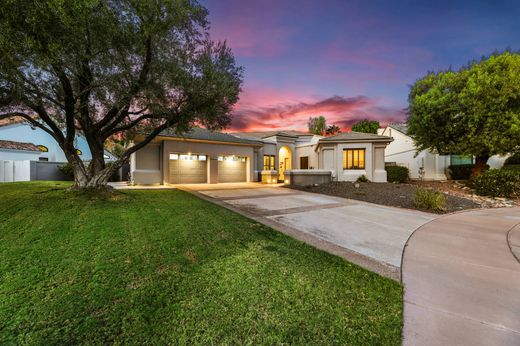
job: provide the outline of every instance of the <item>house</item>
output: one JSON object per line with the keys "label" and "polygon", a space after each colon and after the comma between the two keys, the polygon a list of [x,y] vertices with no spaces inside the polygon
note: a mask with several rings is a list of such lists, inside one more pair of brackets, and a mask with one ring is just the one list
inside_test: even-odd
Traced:
{"label": "house", "polygon": [[[22,120],[11,120],[0,122],[0,140],[14,143],[8,146],[8,144],[0,145],[0,160],[4,160],[21,161],[26,160],[65,163],[67,160],[64,153],[54,138],[42,129],[33,126]],[[77,152],[82,160],[87,161],[91,160],[91,156],[87,141],[82,135],[77,135],[75,141]],[[106,152],[105,159],[110,160],[116,159],[110,153]]]}
{"label": "house", "polygon": [[[228,134],[211,131],[201,128],[195,128],[181,136],[170,131],[163,132],[147,145],[132,155],[130,168],[132,179],[136,184],[171,184],[241,182],[261,181],[269,183],[286,180],[289,172],[302,171],[319,174],[326,171],[335,181],[354,181],[362,175],[375,182],[386,182],[386,172],[384,166],[384,149],[392,141],[391,137],[352,132],[326,137],[294,131],[250,132]],[[135,137],[136,142],[143,141],[144,135]]]}
{"label": "house", "polygon": [[[13,118],[0,120],[0,182],[8,182],[38,180],[70,180],[70,178],[62,173],[57,167],[67,162],[67,160],[64,153],[52,136],[43,130],[32,126],[23,120]],[[91,156],[87,141],[82,135],[77,135],[75,141],[76,150],[80,158],[85,161],[91,160]],[[114,156],[108,152],[105,152],[105,159],[108,161],[115,160]]]}
{"label": "house", "polygon": [[[449,175],[448,169],[450,165],[472,164],[474,160],[471,156],[455,155],[440,155],[428,150],[423,150],[418,152],[413,140],[407,133],[407,123],[392,123],[387,126],[378,130],[379,135],[392,137],[395,140],[387,146],[385,150],[385,163],[388,165],[397,165],[406,167],[410,170],[410,179],[439,180],[446,180]],[[500,168],[503,164],[505,157],[497,156],[493,156],[488,160],[488,164],[493,168]]]}

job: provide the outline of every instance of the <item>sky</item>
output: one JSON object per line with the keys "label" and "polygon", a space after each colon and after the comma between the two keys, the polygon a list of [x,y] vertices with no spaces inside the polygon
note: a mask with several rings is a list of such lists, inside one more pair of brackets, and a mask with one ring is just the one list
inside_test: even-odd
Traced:
{"label": "sky", "polygon": [[447,1],[409,1],[287,0],[200,0],[209,11],[210,33],[213,40],[226,40],[234,53],[237,63],[244,67],[244,80],[240,100],[236,105],[229,131],[269,131],[281,129],[306,130],[308,117],[324,115],[328,124],[336,124],[346,132],[354,122],[367,118],[379,121],[382,125],[392,122],[405,120],[408,94],[411,84],[429,71],[450,68],[458,68],[473,59],[477,59],[496,50],[520,50],[520,0],[500,1],[489,0]]}

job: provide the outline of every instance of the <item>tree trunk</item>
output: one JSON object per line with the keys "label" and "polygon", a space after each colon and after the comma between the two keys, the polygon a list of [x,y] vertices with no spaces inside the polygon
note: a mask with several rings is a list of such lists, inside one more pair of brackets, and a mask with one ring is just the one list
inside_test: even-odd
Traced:
{"label": "tree trunk", "polygon": [[486,153],[484,154],[477,155],[475,161],[470,178],[470,181],[474,179],[487,169],[487,162],[489,158],[489,154]]}
{"label": "tree trunk", "polygon": [[117,160],[117,161],[106,166],[104,159],[104,150],[101,146],[101,149],[95,150],[91,150],[92,159],[87,168],[85,165],[76,155],[69,155],[68,159],[72,167],[74,175],[74,181],[73,190],[82,190],[86,189],[91,190],[105,190],[110,189],[108,182],[115,172],[121,167],[125,160]]}

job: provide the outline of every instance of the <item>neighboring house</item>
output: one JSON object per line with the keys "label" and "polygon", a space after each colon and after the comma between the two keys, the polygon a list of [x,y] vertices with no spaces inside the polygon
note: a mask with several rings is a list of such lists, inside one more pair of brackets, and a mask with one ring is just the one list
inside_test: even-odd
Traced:
{"label": "neighboring house", "polygon": [[[407,124],[403,123],[392,123],[387,126],[378,130],[379,135],[392,137],[395,140],[387,146],[385,150],[385,160],[386,164],[393,164],[406,167],[410,170],[410,179],[439,180],[446,180],[448,177],[448,166],[453,165],[469,164],[473,163],[473,158],[459,155],[442,155],[426,150],[418,152],[413,140],[407,133]],[[494,156],[488,160],[488,164],[493,168],[501,168],[506,157]]]}
{"label": "neighboring house", "polygon": [[39,147],[38,147],[32,143],[28,143],[8,140],[4,140],[0,139],[0,160],[20,161],[31,160],[38,160],[42,153]]}
{"label": "neighboring house", "polygon": [[[182,136],[167,132],[163,132],[150,143],[131,156],[131,173],[134,183],[139,184],[213,183],[260,181],[262,175],[267,173],[277,181],[285,181],[287,170],[330,170],[335,181],[354,181],[363,174],[370,180],[376,182],[386,182],[386,172],[384,166],[384,149],[393,140],[389,137],[351,132],[328,137],[317,136],[312,134],[292,131],[235,133],[231,134],[215,132],[200,128],[195,128]],[[135,142],[143,141],[143,136],[137,136]]]}
{"label": "neighboring house", "polygon": [[[0,160],[7,160],[20,161],[24,160],[39,161],[58,162],[62,163],[67,161],[64,153],[55,140],[51,135],[39,128],[33,126],[23,121],[18,121],[13,121],[0,123],[0,140],[19,143],[20,148],[25,144],[27,149],[30,146],[33,150],[18,150],[0,149]],[[91,160],[91,156],[87,141],[83,136],[78,135],[75,140],[75,145],[79,155],[82,160],[87,161]],[[115,159],[110,153],[106,152],[105,159],[110,160]],[[38,151],[34,150],[36,147]]]}

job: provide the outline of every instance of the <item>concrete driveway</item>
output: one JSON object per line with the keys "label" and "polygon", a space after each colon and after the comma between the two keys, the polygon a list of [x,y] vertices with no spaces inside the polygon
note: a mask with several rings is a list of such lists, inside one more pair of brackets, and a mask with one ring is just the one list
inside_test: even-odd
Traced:
{"label": "concrete driveway", "polygon": [[466,345],[470,346],[499,345],[520,345],[520,264],[518,260],[520,253],[520,208],[502,208],[478,210],[452,214],[437,219],[423,226],[414,233],[406,247],[403,262],[403,281],[405,288],[404,301],[404,345]]}
{"label": "concrete driveway", "polygon": [[383,206],[324,195],[303,192],[281,187],[250,183],[244,184],[187,185],[179,187],[197,194],[202,197],[239,212],[312,245],[343,257],[353,262],[391,278],[399,280],[402,253],[406,242],[414,230],[436,217],[436,215],[409,210]]}

